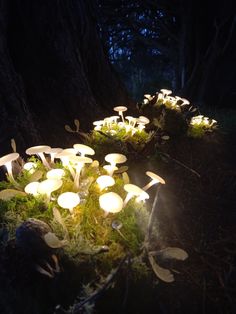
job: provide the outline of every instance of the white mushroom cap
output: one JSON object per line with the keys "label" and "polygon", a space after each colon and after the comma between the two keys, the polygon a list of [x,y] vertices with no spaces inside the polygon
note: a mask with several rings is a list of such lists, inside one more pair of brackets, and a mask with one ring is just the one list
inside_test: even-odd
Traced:
{"label": "white mushroom cap", "polygon": [[42,194],[46,194],[46,195],[50,196],[51,192],[58,190],[62,185],[62,180],[58,179],[47,179],[41,182],[40,183],[38,189],[38,193]]}
{"label": "white mushroom cap", "polygon": [[45,153],[50,154],[54,154],[62,152],[64,150],[61,148],[52,148],[50,147],[49,149],[45,151]]}
{"label": "white mushroom cap", "polygon": [[73,208],[77,206],[80,202],[80,198],[78,194],[73,192],[64,192],[66,193],[62,193],[58,198],[57,201],[60,207],[67,209],[69,209],[72,214],[73,212]]}
{"label": "white mushroom cap", "polygon": [[93,125],[98,126],[102,126],[104,124],[104,120],[97,120],[99,121],[95,121],[94,120]]}
{"label": "white mushroom cap", "polygon": [[187,105],[191,103],[186,99],[185,98],[181,98],[182,102],[181,107],[183,105]]}
{"label": "white mushroom cap", "polygon": [[117,112],[122,112],[127,111],[127,107],[123,106],[116,106],[118,107],[114,107],[113,110]]}
{"label": "white mushroom cap", "polygon": [[152,100],[153,97],[149,94],[144,94],[144,97],[148,99],[149,101]]}
{"label": "white mushroom cap", "polygon": [[25,152],[27,153],[25,154],[32,155],[33,155],[41,153],[45,153],[51,149],[51,147],[49,146],[43,145],[39,145],[41,146],[35,146],[28,148]]}
{"label": "white mushroom cap", "polygon": [[165,184],[165,180],[156,174],[150,171],[147,171],[146,174],[148,176],[152,179],[164,185]]}
{"label": "white mushroom cap", "polygon": [[113,186],[115,184],[115,180],[110,176],[106,175],[101,175],[103,176],[99,176],[96,181],[98,184],[101,190],[102,190],[107,187]]}
{"label": "white mushroom cap", "polygon": [[125,191],[128,192],[128,193],[124,201],[123,207],[124,206],[125,206],[133,196],[141,197],[141,194],[143,198],[141,199],[144,200],[145,198],[149,198],[148,194],[146,193],[145,195],[143,190],[144,189],[142,189],[136,185],[132,184],[125,184],[124,187]]}
{"label": "white mushroom cap", "polygon": [[152,179],[147,185],[143,187],[144,192],[145,191],[149,189],[152,185],[159,183],[164,185],[165,184],[165,180],[156,174],[152,172],[148,171],[146,173],[147,177],[148,176]]}
{"label": "white mushroom cap", "polygon": [[92,163],[93,161],[92,159],[88,157],[76,156],[70,156],[69,160],[70,162],[71,163],[75,165],[81,165],[87,163]]}
{"label": "white mushroom cap", "polygon": [[111,164],[113,166],[115,166],[117,164],[123,163],[127,161],[127,159],[125,155],[117,153],[112,153],[110,154],[109,154],[105,156],[105,160]]}
{"label": "white mushroom cap", "polygon": [[95,153],[95,151],[90,147],[86,145],[82,144],[74,144],[73,146],[75,150],[81,154],[81,156],[88,155],[94,155]]}
{"label": "white mushroom cap", "polygon": [[48,171],[46,175],[47,179],[60,179],[65,175],[65,171],[62,169],[53,169],[49,171]]}
{"label": "white mushroom cap", "polygon": [[122,210],[123,206],[123,201],[121,197],[116,193],[112,192],[109,192],[104,194],[99,197],[99,204],[100,206],[105,212],[110,213],[116,213]]}
{"label": "white mushroom cap", "polygon": [[77,154],[77,150],[74,148],[67,148],[65,149],[61,152],[65,151],[63,152],[67,152],[73,155],[76,155]]}
{"label": "white mushroom cap", "polygon": [[36,168],[36,164],[32,162],[28,162],[24,164],[23,169],[27,170],[28,171],[32,170]]}
{"label": "white mushroom cap", "polygon": [[117,120],[121,117],[117,116],[111,116],[110,119],[116,123],[117,123]]}
{"label": "white mushroom cap", "polygon": [[132,195],[137,196],[142,195],[140,194],[144,191],[141,188],[136,185],[132,184],[125,184],[124,187],[125,191],[132,194]]}
{"label": "white mushroom cap", "polygon": [[40,183],[38,182],[32,182],[28,184],[27,184],[24,189],[24,190],[27,194],[31,194],[35,196],[39,195],[38,190]]}
{"label": "white mushroom cap", "polygon": [[17,158],[18,160],[19,154],[17,153],[11,153],[9,154],[8,154],[0,158],[0,166],[6,165],[7,163],[11,163],[11,162],[16,160]]}
{"label": "white mushroom cap", "polygon": [[137,119],[137,123],[141,123],[145,125],[146,124],[150,123],[150,121],[147,117],[143,116],[139,116],[138,121]]}
{"label": "white mushroom cap", "polygon": [[161,91],[164,95],[168,95],[172,94],[172,91],[167,89],[161,89]]}

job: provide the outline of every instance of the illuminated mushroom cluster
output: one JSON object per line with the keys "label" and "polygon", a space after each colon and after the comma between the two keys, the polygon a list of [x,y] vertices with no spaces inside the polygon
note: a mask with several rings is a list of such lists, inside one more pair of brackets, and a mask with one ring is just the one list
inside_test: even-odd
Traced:
{"label": "illuminated mushroom cluster", "polygon": [[132,136],[136,133],[139,133],[145,130],[145,126],[150,122],[148,118],[143,116],[136,117],[128,116],[124,116],[124,112],[127,111],[127,107],[123,106],[118,106],[113,108],[113,109],[118,115],[107,117],[102,120],[96,121],[93,122],[95,132],[96,131],[100,131],[112,136],[118,135],[119,133],[123,133],[127,136]]}
{"label": "illuminated mushroom cluster", "polygon": [[[133,184],[127,183],[123,185],[123,191],[121,195],[111,190],[116,183],[116,181],[119,176],[116,172],[119,165],[124,163],[128,160],[125,155],[117,153],[110,153],[105,156],[105,161],[108,163],[99,168],[99,162],[88,157],[95,155],[95,151],[89,146],[82,144],[74,144],[72,148],[54,148],[44,145],[31,147],[26,150],[26,154],[38,156],[34,160],[41,160],[41,170],[43,166],[44,173],[37,168],[38,166],[36,162],[30,161],[24,164],[22,171],[27,172],[29,176],[29,182],[21,188],[13,176],[12,169],[12,163],[19,157],[18,153],[9,154],[0,158],[0,166],[6,165],[8,173],[9,179],[15,186],[19,186],[19,190],[22,189],[26,194],[30,194],[36,197],[42,197],[47,205],[50,201],[55,202],[62,208],[67,209],[73,215],[74,209],[81,203],[81,191],[83,191],[86,180],[86,171],[92,168],[97,168],[97,173],[96,178],[92,176],[92,181],[89,185],[97,186],[99,204],[100,208],[104,210],[106,214],[111,213],[116,213],[124,209],[130,200],[133,199],[139,202],[144,201],[150,197],[146,191],[153,185],[158,183],[165,184],[165,181],[155,174],[151,172],[146,173],[152,180],[145,187],[141,188]],[[124,118],[122,114],[123,110],[118,113]],[[70,188],[65,188],[66,183]],[[59,163],[54,161],[59,159]]]}

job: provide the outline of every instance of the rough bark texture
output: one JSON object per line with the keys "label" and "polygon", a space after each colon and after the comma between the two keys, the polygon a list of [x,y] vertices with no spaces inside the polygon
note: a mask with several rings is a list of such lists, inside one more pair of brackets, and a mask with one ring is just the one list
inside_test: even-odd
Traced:
{"label": "rough bark texture", "polygon": [[5,121],[4,126],[7,140],[11,137],[22,138],[22,146],[32,145],[42,142],[52,145],[65,145],[70,142],[64,129],[64,124],[72,122],[75,117],[81,121],[81,128],[90,129],[92,120],[102,117],[106,111],[112,111],[112,106],[130,101],[129,100],[124,88],[113,71],[104,52],[99,36],[96,18],[96,9],[92,1],[72,0],[40,0],[2,0],[1,5],[5,10],[0,12],[1,25],[0,36],[1,69],[0,78],[0,104],[2,113],[0,119]]}

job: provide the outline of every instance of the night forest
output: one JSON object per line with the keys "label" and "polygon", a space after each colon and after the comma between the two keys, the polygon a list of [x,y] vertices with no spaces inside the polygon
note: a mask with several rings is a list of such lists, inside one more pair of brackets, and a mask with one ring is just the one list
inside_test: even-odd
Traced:
{"label": "night forest", "polygon": [[0,0],[0,313],[5,314],[153,313],[232,314],[236,312],[236,194],[235,146],[236,124],[236,5],[234,0],[219,1],[155,0],[50,0]]}

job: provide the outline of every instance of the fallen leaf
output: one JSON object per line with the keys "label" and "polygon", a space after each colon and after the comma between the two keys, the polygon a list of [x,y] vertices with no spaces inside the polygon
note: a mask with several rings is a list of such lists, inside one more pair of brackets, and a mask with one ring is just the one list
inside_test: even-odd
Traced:
{"label": "fallen leaf", "polygon": [[9,200],[14,197],[17,196],[21,195],[22,196],[26,196],[26,193],[18,190],[10,189],[6,189],[1,191],[0,192],[0,199],[5,200]]}
{"label": "fallen leaf", "polygon": [[182,260],[183,261],[188,258],[188,256],[187,252],[182,249],[175,247],[168,247],[164,249],[163,249],[158,252],[158,255],[161,255],[163,258],[170,259]]}
{"label": "fallen leaf", "polygon": [[174,281],[174,277],[172,273],[167,269],[161,267],[156,263],[154,258],[153,256],[149,254],[148,256],[149,260],[150,263],[154,272],[158,278],[165,282],[170,283]]}
{"label": "fallen leaf", "polygon": [[35,182],[41,179],[43,175],[43,172],[41,170],[37,170],[29,177],[29,181],[31,182]]}

